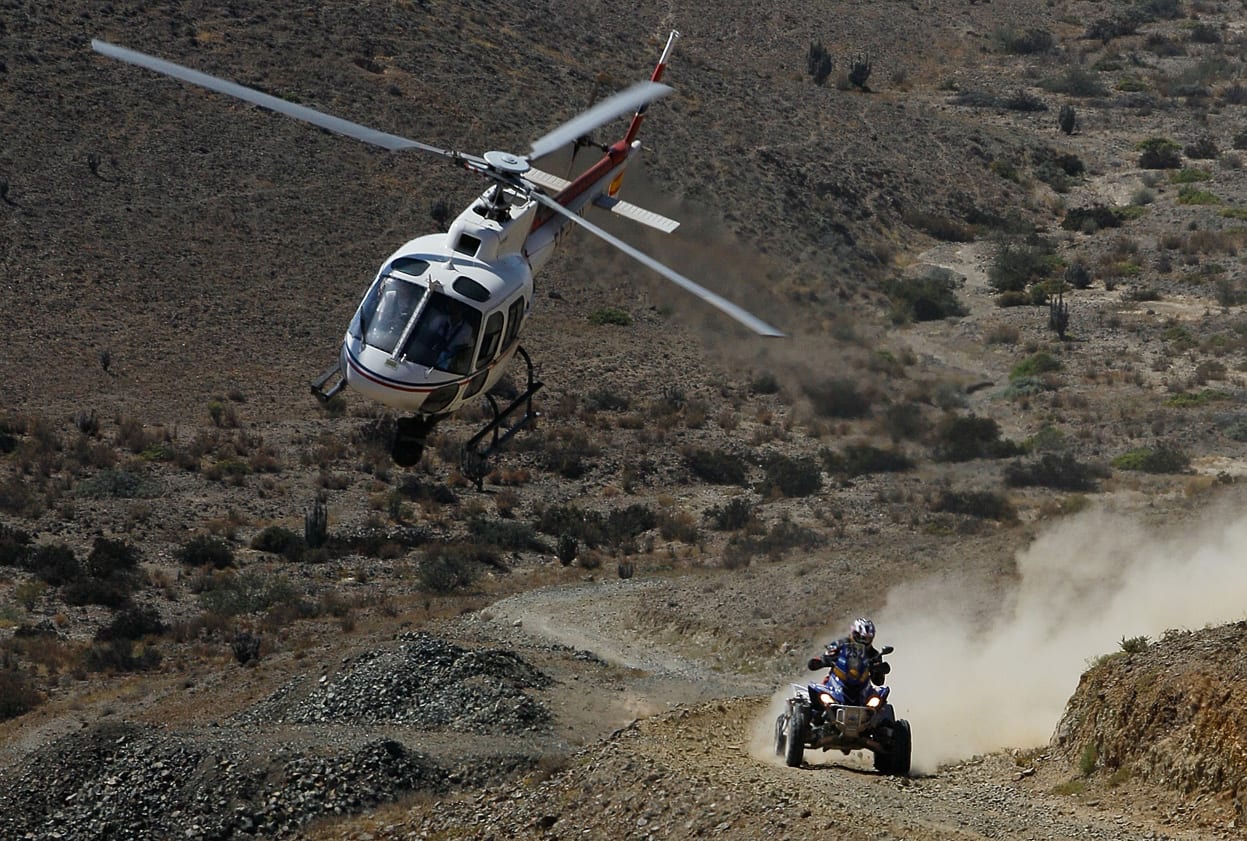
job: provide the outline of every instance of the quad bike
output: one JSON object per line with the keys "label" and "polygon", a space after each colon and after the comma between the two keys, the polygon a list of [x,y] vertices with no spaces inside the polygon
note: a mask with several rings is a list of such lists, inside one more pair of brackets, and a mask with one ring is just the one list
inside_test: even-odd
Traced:
{"label": "quad bike", "polygon": [[[825,681],[821,683],[793,684],[794,694],[787,701],[786,711],[777,717],[775,728],[775,751],[792,768],[802,764],[805,749],[840,750],[846,755],[854,750],[865,749],[873,752],[875,769],[884,774],[908,776],[911,762],[911,731],[908,721],[896,718],[893,707],[888,701],[890,688],[865,676],[858,686],[840,676],[855,671],[851,665],[865,661],[865,646],[855,643],[842,647]],[[880,676],[883,656],[894,650],[890,646],[884,648],[869,670]]]}

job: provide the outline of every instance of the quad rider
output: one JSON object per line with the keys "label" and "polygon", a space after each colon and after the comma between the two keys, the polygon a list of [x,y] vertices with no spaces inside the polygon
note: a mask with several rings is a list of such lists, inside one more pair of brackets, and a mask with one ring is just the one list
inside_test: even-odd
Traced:
{"label": "quad rider", "polygon": [[872,646],[875,633],[875,625],[869,618],[859,617],[853,621],[849,635],[828,643],[823,655],[808,660],[808,666],[811,671],[827,668],[831,669],[823,683],[830,686],[835,678],[851,696],[845,700],[857,703],[862,692],[871,683],[882,686],[891,666],[882,660],[883,654]]}

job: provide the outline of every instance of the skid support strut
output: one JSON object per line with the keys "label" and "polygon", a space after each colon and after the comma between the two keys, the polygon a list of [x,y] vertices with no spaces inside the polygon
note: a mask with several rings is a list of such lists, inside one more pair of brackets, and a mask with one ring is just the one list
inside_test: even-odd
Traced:
{"label": "skid support strut", "polygon": [[[491,455],[504,445],[520,431],[535,421],[540,415],[532,406],[532,398],[544,385],[536,379],[534,367],[529,354],[521,347],[516,350],[525,361],[527,370],[527,385],[524,391],[516,397],[504,409],[499,409],[498,402],[492,394],[485,394],[493,413],[492,419],[471,439],[464,445],[461,468],[463,475],[473,481],[479,490],[483,490],[483,481],[488,472],[488,461]],[[522,414],[507,425],[508,421],[521,409]]]}

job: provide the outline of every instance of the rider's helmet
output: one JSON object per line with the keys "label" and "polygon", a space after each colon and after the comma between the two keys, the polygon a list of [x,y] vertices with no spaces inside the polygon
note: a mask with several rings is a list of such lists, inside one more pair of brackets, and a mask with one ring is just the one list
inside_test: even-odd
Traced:
{"label": "rider's helmet", "polygon": [[873,622],[869,618],[859,617],[853,621],[851,628],[851,638],[854,642],[869,645],[872,643],[875,635],[875,627]]}

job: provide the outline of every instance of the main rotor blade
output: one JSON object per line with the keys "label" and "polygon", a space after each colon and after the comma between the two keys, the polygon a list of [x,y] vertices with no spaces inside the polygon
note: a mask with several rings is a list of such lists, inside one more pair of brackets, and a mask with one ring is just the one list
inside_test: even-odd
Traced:
{"label": "main rotor blade", "polygon": [[231,82],[155,57],[94,38],[91,43],[94,50],[108,57],[149,69],[167,76],[225,94],[330,131],[390,150],[415,149],[459,160],[479,162],[477,158],[448,150],[442,149],[364,126]]}
{"label": "main rotor blade", "polygon": [[604,100],[535,141],[528,155],[529,160],[535,159],[560,149],[617,117],[640,108],[669,94],[672,90],[669,86],[652,82],[641,82]]}
{"label": "main rotor blade", "polygon": [[530,195],[545,206],[569,219],[640,262],[723,312],[756,333],[770,337],[782,337],[786,335],[741,307],[710,291],[573,212],[545,194],[535,191]]}

